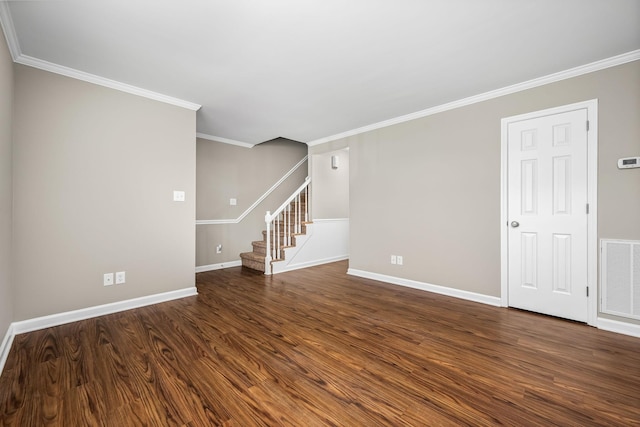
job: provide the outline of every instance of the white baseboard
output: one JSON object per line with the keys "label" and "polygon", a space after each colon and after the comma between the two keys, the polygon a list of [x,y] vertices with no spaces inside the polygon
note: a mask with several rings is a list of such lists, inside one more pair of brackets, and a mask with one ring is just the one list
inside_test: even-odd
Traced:
{"label": "white baseboard", "polygon": [[10,324],[5,336],[0,345],[0,373],[1,375],[5,364],[12,344],[15,334],[13,324]]}
{"label": "white baseboard", "polygon": [[[347,273],[351,275],[379,281],[408,287],[436,293],[499,307],[502,307],[501,298],[484,295],[436,285],[390,276],[349,268]],[[640,325],[636,324],[603,318],[597,318],[597,328],[608,331],[640,338]]]}
{"label": "white baseboard", "polygon": [[640,325],[614,320],[603,318],[597,318],[597,326],[599,329],[631,336],[640,338]]}
{"label": "white baseboard", "polygon": [[243,261],[239,260],[232,261],[223,263],[198,266],[195,268],[195,272],[197,273],[216,270],[227,268],[234,267],[242,266],[242,262]]}
{"label": "white baseboard", "polygon": [[55,326],[127,310],[191,296],[197,295],[197,291],[196,287],[191,287],[178,290],[121,301],[92,307],[60,313],[12,323],[14,334],[24,333]]}
{"label": "white baseboard", "polygon": [[311,267],[315,266],[334,262],[341,261],[349,259],[349,255],[347,254],[319,260],[315,260],[297,264],[291,264],[287,266],[282,270],[277,271],[272,274],[277,274],[290,271]]}
{"label": "white baseboard", "polygon": [[197,295],[197,287],[191,287],[178,290],[112,303],[40,317],[12,323],[9,327],[0,347],[0,374],[1,374],[7,359],[15,335],[86,319],[159,303],[191,296]]}
{"label": "white baseboard", "polygon": [[500,297],[494,297],[456,289],[407,279],[359,270],[349,268],[347,274],[351,275],[398,285],[417,289],[462,299],[500,307],[501,303]]}

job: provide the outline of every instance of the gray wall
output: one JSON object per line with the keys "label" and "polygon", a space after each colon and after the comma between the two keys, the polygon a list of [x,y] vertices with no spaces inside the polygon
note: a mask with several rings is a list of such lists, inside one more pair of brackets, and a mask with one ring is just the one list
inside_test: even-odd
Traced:
{"label": "gray wall", "polygon": [[[313,215],[315,219],[326,219],[349,218],[349,171],[350,161],[348,147],[343,149],[330,151],[325,153],[320,153],[311,155],[310,167],[313,185],[312,198]],[[337,156],[339,160],[339,168],[333,169],[331,165],[331,160],[332,156]]]}
{"label": "gray wall", "polygon": [[0,35],[0,343],[1,343],[13,319],[13,303],[11,270],[12,202],[13,195],[12,188],[12,133],[13,87],[13,63],[6,44],[4,36]]}
{"label": "gray wall", "polygon": [[[15,65],[15,90],[13,166],[14,218],[14,317],[15,321],[175,290],[194,286],[195,242],[195,112],[24,66]],[[127,271],[126,285],[103,287],[103,272]],[[172,202],[172,190],[185,190],[186,202]]]}
{"label": "gray wall", "polygon": [[[307,145],[284,139],[278,139],[249,148],[245,148],[214,141],[197,139],[197,220],[210,220],[236,219],[294,166],[307,155]],[[303,164],[276,190],[238,224],[198,225],[196,231],[196,266],[203,266],[238,261],[240,252],[248,252],[252,250],[251,242],[262,239],[261,230],[265,229],[264,222],[265,212],[277,209],[304,181],[307,175],[307,165]],[[237,198],[237,206],[230,206],[229,198]],[[221,243],[223,253],[217,254],[215,249]]]}
{"label": "gray wall", "polygon": [[[311,148],[313,154],[344,147],[350,147],[350,268],[399,277],[494,296],[500,296],[500,120],[505,117],[591,99],[599,98],[598,238],[640,239],[640,169],[621,171],[616,168],[618,157],[640,155],[640,61],[619,66],[351,137]],[[389,265],[389,254],[404,255],[404,266]]]}

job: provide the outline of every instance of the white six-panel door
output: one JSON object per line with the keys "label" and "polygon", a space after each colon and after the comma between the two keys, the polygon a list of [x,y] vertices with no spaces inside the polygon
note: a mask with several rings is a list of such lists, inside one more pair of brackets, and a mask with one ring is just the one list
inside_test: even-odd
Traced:
{"label": "white six-panel door", "polygon": [[515,307],[560,317],[586,322],[588,318],[587,273],[587,108],[508,123],[507,129],[508,147],[507,183],[508,201],[508,305]]}

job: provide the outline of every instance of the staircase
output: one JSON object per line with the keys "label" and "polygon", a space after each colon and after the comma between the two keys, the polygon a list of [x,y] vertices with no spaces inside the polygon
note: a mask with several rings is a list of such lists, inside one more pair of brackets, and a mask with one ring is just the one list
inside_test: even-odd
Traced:
{"label": "staircase", "polygon": [[304,184],[273,213],[267,212],[265,216],[266,230],[262,230],[262,240],[252,242],[253,251],[239,254],[244,267],[263,272],[268,275],[282,271],[295,254],[308,238],[311,224],[307,201],[309,197],[309,189],[310,181],[308,177]]}

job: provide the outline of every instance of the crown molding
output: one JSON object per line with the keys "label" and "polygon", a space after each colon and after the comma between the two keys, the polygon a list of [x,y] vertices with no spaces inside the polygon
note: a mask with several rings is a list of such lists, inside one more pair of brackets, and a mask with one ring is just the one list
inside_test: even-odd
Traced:
{"label": "crown molding", "polygon": [[314,146],[352,136],[421,118],[462,107],[537,87],[620,65],[640,59],[640,49],[609,58],[573,68],[545,76],[462,99],[391,119],[379,122],[330,136],[308,142],[307,146]]}
{"label": "crown molding", "polygon": [[14,61],[17,63],[83,81],[106,87],[139,96],[169,104],[195,111],[199,110],[201,106],[197,104],[155,92],[88,73],[26,55],[21,55]]}
{"label": "crown molding", "polygon": [[20,64],[32,67],[91,83],[165,103],[195,111],[200,109],[201,105],[130,85],[60,65],[26,55],[22,53],[11,15],[8,2],[0,0],[0,21],[13,61]]}
{"label": "crown molding", "polygon": [[196,133],[196,137],[199,138],[212,141],[217,142],[238,146],[245,148],[251,148],[256,145],[252,144],[235,140],[210,135],[202,133]]}
{"label": "crown molding", "polygon": [[15,61],[22,55],[17,36],[11,15],[8,1],[0,1],[0,25],[4,33],[10,53],[12,57],[13,61]]}

